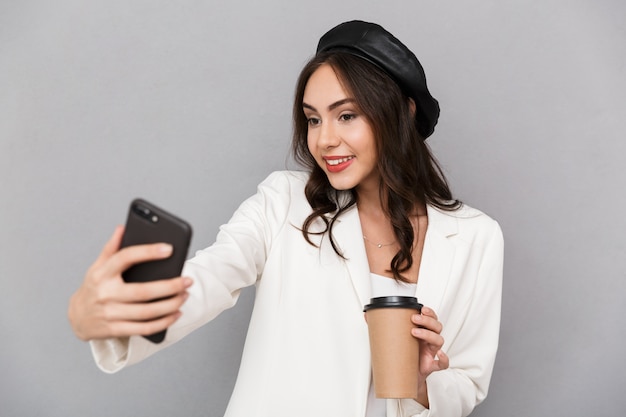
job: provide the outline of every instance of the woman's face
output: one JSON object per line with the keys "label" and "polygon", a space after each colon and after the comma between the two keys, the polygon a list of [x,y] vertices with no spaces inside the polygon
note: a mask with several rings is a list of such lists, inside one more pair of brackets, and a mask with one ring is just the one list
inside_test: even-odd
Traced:
{"label": "woman's face", "polygon": [[353,97],[345,91],[331,66],[326,63],[313,72],[306,85],[303,98],[303,110],[308,122],[307,142],[309,151],[326,174],[331,185],[338,190],[348,190],[354,188],[358,191],[372,188],[377,191],[380,177],[377,167],[377,153],[374,135],[369,123],[357,106]]}

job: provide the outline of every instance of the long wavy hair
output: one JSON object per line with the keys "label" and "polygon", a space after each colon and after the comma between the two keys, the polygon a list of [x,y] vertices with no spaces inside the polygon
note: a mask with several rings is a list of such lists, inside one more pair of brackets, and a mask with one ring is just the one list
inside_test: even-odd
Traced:
{"label": "long wavy hair", "polygon": [[[452,211],[460,207],[462,203],[453,197],[443,172],[425,142],[418,132],[415,118],[408,98],[402,92],[399,86],[385,73],[373,64],[345,52],[330,51],[316,55],[304,67],[297,82],[293,111],[293,131],[292,150],[295,160],[312,173],[305,187],[305,195],[313,210],[303,223],[301,230],[306,241],[316,247],[310,236],[328,233],[333,250],[340,256],[344,257],[332,234],[333,226],[341,214],[356,204],[355,190],[341,191],[334,189],[308,149],[307,138],[308,124],[302,106],[305,87],[310,77],[320,66],[327,64],[332,67],[346,92],[354,98],[357,106],[371,126],[376,142],[378,159],[377,163],[381,178],[380,193],[383,209],[390,220],[400,248],[391,261],[390,270],[397,281],[409,281],[401,274],[411,268],[413,263],[412,252],[415,236],[410,217],[416,214],[417,205],[429,204],[446,211]],[[322,231],[311,232],[311,226],[319,217],[326,226]]]}

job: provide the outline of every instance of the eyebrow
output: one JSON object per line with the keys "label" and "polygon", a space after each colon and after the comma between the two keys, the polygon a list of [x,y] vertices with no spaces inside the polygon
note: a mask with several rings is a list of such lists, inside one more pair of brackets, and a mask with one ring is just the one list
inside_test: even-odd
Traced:
{"label": "eyebrow", "polygon": [[[356,101],[352,98],[345,98],[333,103],[328,106],[328,110],[331,111],[347,103],[353,103]],[[304,108],[317,112],[316,108],[304,102],[302,104],[303,108]]]}

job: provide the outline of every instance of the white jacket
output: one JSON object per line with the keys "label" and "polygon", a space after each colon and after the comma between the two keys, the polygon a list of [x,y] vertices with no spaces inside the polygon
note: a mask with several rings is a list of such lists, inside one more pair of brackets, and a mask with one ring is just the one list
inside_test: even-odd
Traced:
{"label": "white jacket", "polygon": [[[336,256],[326,236],[317,238],[320,248],[313,247],[304,240],[300,228],[311,210],[303,194],[308,173],[284,171],[271,174],[259,187],[257,193],[242,204],[227,224],[221,227],[215,244],[200,252],[186,263],[183,274],[195,280],[179,320],[168,330],[166,340],[157,346],[139,337],[91,342],[97,365],[106,372],[113,372],[134,363],[175,342],[235,304],[242,287],[257,285],[255,301],[237,381],[226,413],[226,417],[291,417],[295,416],[364,417],[371,374],[368,335],[362,307],[369,302],[371,286],[368,266],[357,209],[353,208],[341,216],[334,229],[334,235],[346,259]],[[414,416],[466,416],[486,396],[497,348],[500,316],[503,251],[502,235],[498,224],[480,211],[465,206],[454,212],[443,212],[428,206],[429,220],[416,294],[420,302],[434,309],[443,325],[444,349],[450,357],[450,369],[431,374],[427,379],[430,407],[429,411],[413,400],[387,400],[387,417]]]}

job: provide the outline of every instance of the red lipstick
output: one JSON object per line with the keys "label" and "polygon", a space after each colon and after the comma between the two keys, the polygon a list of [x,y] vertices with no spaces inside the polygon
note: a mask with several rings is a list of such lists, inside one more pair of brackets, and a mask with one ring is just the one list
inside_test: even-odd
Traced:
{"label": "red lipstick", "polygon": [[337,173],[342,171],[348,167],[353,162],[354,158],[353,156],[339,156],[333,157],[329,156],[323,158],[326,163],[326,168],[329,172],[333,173]]}

